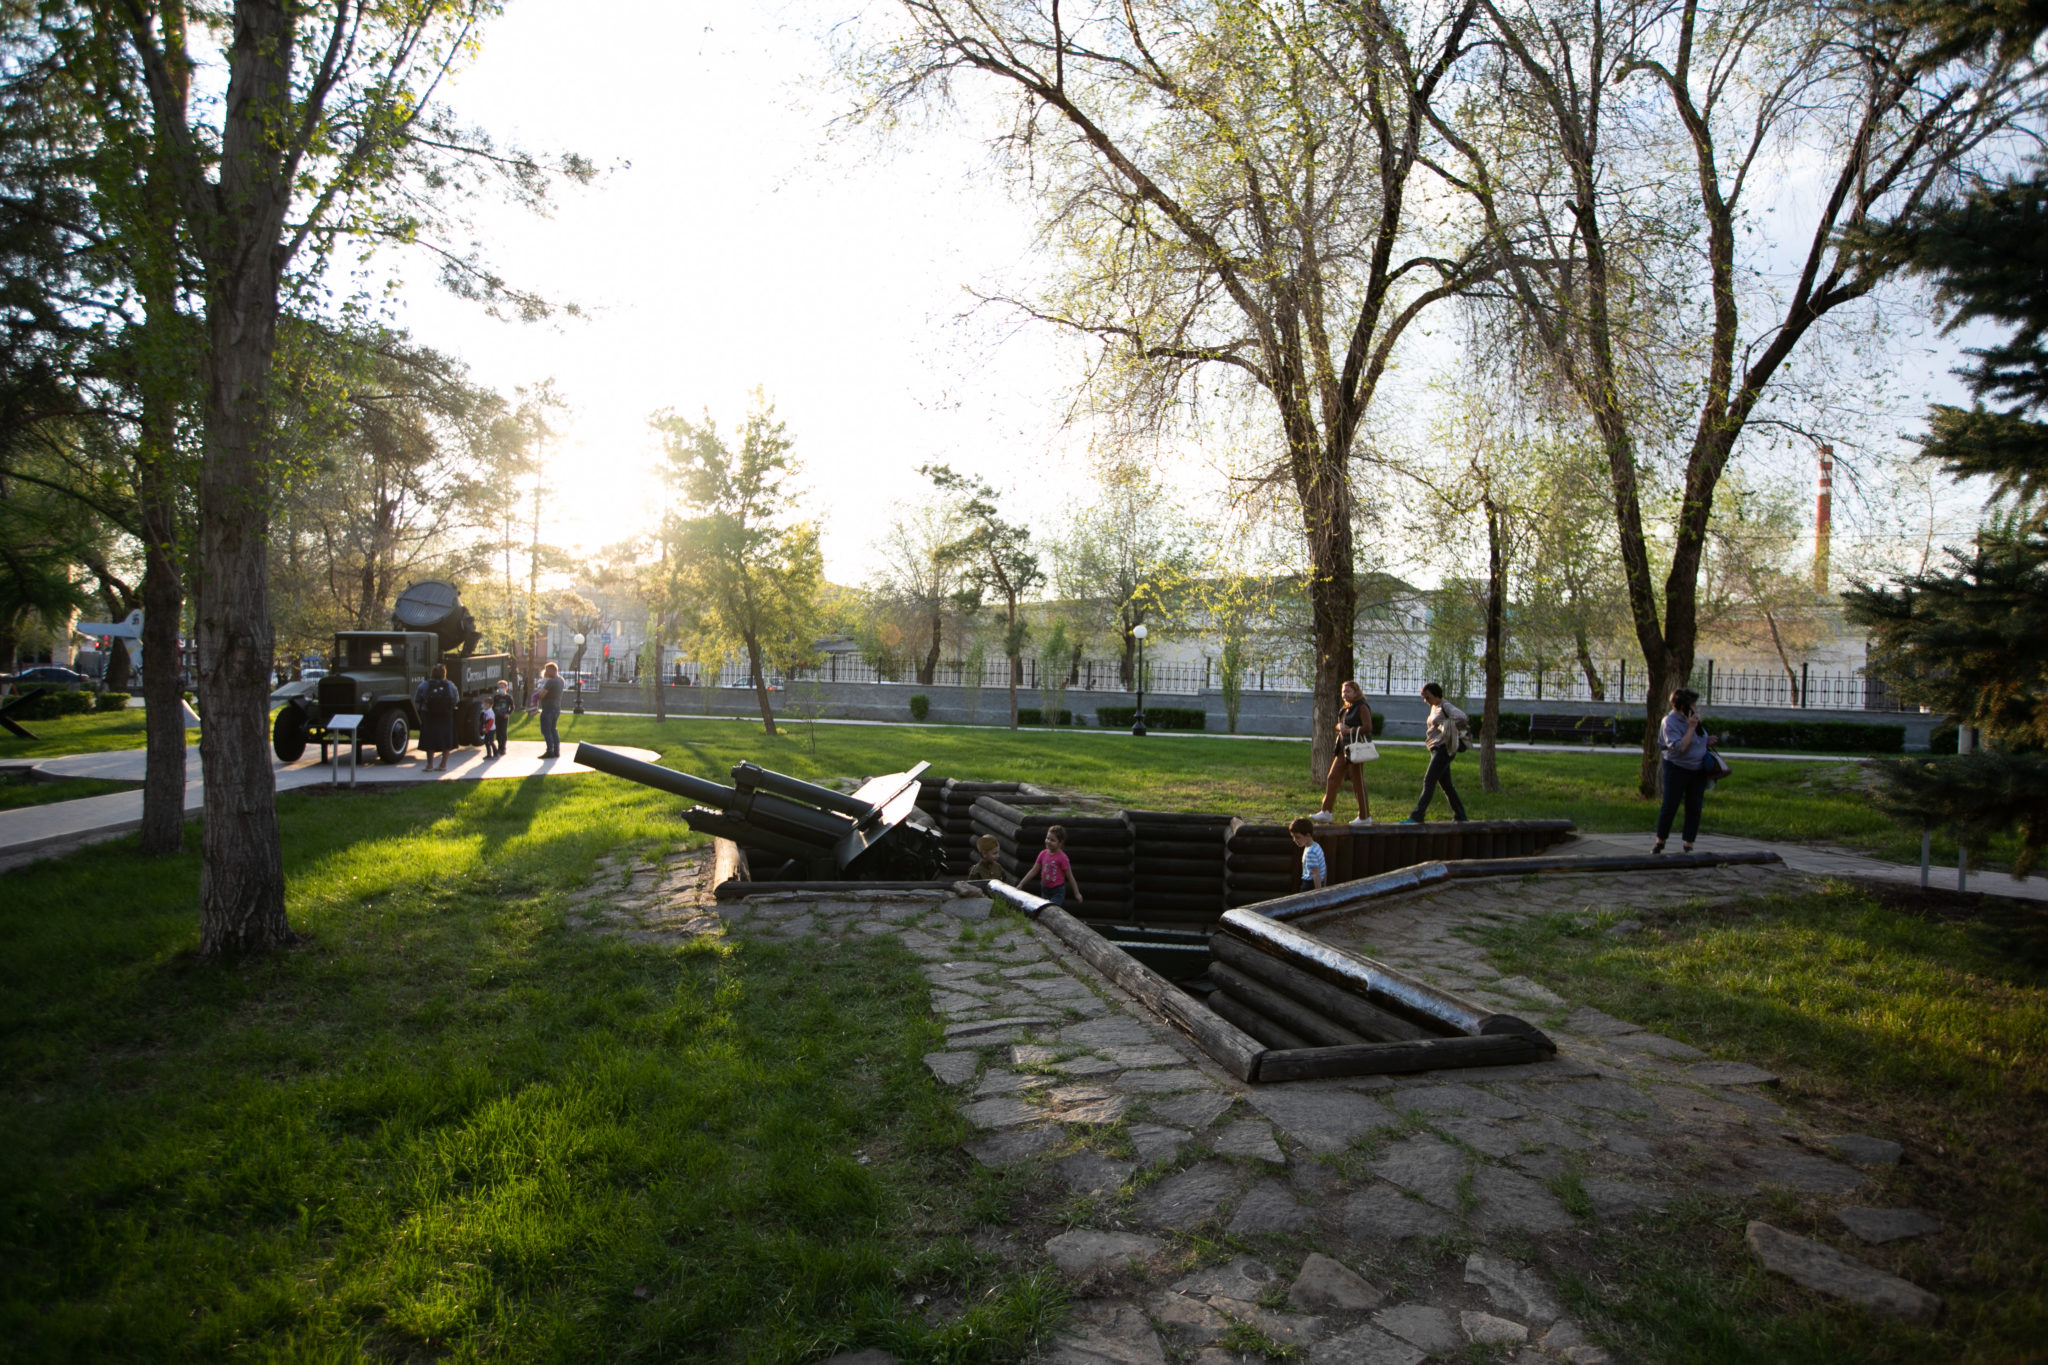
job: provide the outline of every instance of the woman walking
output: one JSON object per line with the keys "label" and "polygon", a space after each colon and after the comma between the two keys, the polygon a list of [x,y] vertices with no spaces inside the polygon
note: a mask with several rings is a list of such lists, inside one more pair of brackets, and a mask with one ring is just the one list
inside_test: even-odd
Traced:
{"label": "woman walking", "polygon": [[1334,821],[1334,805],[1341,787],[1348,775],[1356,796],[1358,815],[1350,824],[1357,826],[1372,826],[1369,796],[1364,781],[1362,764],[1349,760],[1350,744],[1372,741],[1373,717],[1362,690],[1355,681],[1346,681],[1340,689],[1340,712],[1336,724],[1337,748],[1329,771],[1321,807],[1310,819],[1321,824]]}
{"label": "woman walking", "polygon": [[1447,702],[1440,684],[1431,682],[1423,685],[1420,695],[1431,707],[1425,726],[1425,742],[1429,757],[1423,790],[1413,813],[1402,824],[1422,824],[1439,785],[1448,799],[1455,822],[1467,821],[1466,810],[1451,778],[1451,763],[1462,747],[1462,736],[1470,721],[1463,711]]}
{"label": "woman walking", "polygon": [[1706,790],[1712,778],[1707,765],[1709,749],[1718,739],[1706,732],[1696,710],[1699,694],[1689,689],[1677,689],[1670,695],[1670,710],[1662,722],[1659,739],[1663,755],[1662,776],[1663,794],[1652,854],[1663,853],[1678,806],[1683,802],[1685,814],[1682,835],[1684,852],[1691,853],[1698,833]]}

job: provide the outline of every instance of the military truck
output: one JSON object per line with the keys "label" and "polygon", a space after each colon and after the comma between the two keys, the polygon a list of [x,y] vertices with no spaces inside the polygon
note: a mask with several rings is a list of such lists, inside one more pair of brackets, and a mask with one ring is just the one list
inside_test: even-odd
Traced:
{"label": "military truck", "polygon": [[481,713],[498,681],[512,678],[512,656],[475,654],[480,636],[454,585],[431,580],[408,587],[395,604],[392,631],[346,631],[337,633],[329,670],[311,696],[292,699],[278,712],[273,727],[273,750],[287,764],[301,758],[309,742],[328,743],[328,722],[336,715],[356,714],[365,717],[355,741],[374,744],[380,762],[402,762],[421,721],[413,697],[436,663],[443,663],[460,695],[455,721],[457,746],[473,746],[482,743]]}

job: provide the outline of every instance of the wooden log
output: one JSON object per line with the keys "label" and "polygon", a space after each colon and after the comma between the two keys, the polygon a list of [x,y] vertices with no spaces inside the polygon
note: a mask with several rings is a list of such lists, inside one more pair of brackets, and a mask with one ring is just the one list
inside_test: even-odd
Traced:
{"label": "wooden log", "polygon": [[1405,1041],[1443,1035],[1418,1023],[1374,1005],[1362,995],[1317,977],[1232,935],[1219,933],[1210,935],[1211,953],[1221,962],[1294,998],[1358,1034],[1363,1041]]}
{"label": "wooden log", "polygon": [[1367,1038],[1225,963],[1211,961],[1208,978],[1215,983],[1218,990],[1314,1045],[1323,1046],[1366,1043]]}
{"label": "wooden log", "polygon": [[1226,870],[1233,872],[1258,873],[1286,873],[1298,871],[1301,861],[1301,849],[1287,853],[1257,854],[1231,852],[1225,860]]}
{"label": "wooden log", "polygon": [[1259,1082],[1277,1082],[1352,1075],[1401,1074],[1453,1068],[1523,1064],[1545,1060],[1549,1054],[1532,1041],[1516,1034],[1479,1037],[1433,1038],[1409,1041],[1265,1051],[1259,1060]]}
{"label": "wooden log", "polygon": [[1447,879],[1445,865],[1439,862],[1425,862],[1363,879],[1327,884],[1321,888],[1277,897],[1261,909],[1261,913],[1276,921],[1351,907],[1382,896],[1426,886]]}
{"label": "wooden log", "polygon": [[1262,1016],[1239,1000],[1219,991],[1210,995],[1207,1007],[1228,1023],[1270,1049],[1274,1048],[1315,1050],[1311,1045],[1279,1024]]}
{"label": "wooden log", "polygon": [[1227,830],[1237,821],[1237,817],[1218,814],[1152,811],[1148,810],[1126,810],[1123,815],[1134,824]]}
{"label": "wooden log", "polygon": [[1239,1029],[1110,942],[1075,916],[1036,897],[1027,897],[1038,902],[1037,921],[1156,1014],[1191,1036],[1202,1049],[1240,1080],[1254,1080],[1262,1048],[1256,1038]]}
{"label": "wooden log", "polygon": [[1497,1013],[1375,960],[1356,956],[1290,925],[1273,921],[1252,908],[1227,910],[1222,921],[1222,932],[1234,934],[1258,949],[1342,987],[1365,994],[1372,1003],[1416,1021],[1470,1036],[1513,1033],[1527,1037],[1549,1051],[1555,1046],[1538,1028],[1515,1016]]}

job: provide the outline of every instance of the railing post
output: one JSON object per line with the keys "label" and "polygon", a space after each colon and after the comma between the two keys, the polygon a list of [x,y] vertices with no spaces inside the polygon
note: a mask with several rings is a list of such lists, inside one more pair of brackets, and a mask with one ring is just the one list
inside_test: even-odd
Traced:
{"label": "railing post", "polygon": [[1715,662],[1711,657],[1708,661],[1706,685],[1706,701],[1709,707],[1713,706],[1714,696],[1715,670]]}
{"label": "railing post", "polygon": [[1920,879],[1920,888],[1925,889],[1929,888],[1931,860],[1931,830],[1924,828],[1922,837]]}
{"label": "railing post", "polygon": [[1535,680],[1535,700],[1540,703],[1542,699],[1542,689],[1543,669],[1540,659],[1536,665]]}
{"label": "railing post", "polygon": [[1805,709],[1809,704],[1810,694],[1809,671],[1811,665],[1803,660],[1801,670],[1801,681],[1799,703],[1800,708]]}
{"label": "railing post", "polygon": [[1394,656],[1391,652],[1387,655],[1386,668],[1386,676],[1385,695],[1392,696],[1391,684]]}

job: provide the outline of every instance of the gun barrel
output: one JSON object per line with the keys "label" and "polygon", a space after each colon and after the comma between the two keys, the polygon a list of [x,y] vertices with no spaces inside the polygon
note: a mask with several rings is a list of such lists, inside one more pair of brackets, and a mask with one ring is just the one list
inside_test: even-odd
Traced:
{"label": "gun barrel", "polygon": [[757,789],[796,799],[859,820],[872,813],[872,805],[841,792],[762,768],[750,761],[742,761],[732,769],[736,787],[743,791]]}
{"label": "gun barrel", "polygon": [[575,761],[598,771],[722,809],[735,809],[741,805],[739,794],[734,788],[634,758],[585,742],[577,745]]}

